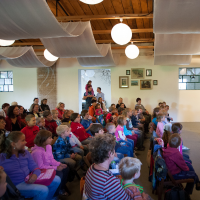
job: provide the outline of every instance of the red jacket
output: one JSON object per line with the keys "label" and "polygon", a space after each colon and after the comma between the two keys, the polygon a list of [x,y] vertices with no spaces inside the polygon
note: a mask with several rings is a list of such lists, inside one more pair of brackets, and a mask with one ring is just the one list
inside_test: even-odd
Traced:
{"label": "red jacket", "polygon": [[50,122],[45,119],[45,127],[48,131],[52,132],[52,136],[55,137],[53,136],[57,136],[56,130],[57,126],[57,124],[55,120],[50,121]]}
{"label": "red jacket", "polygon": [[[9,119],[8,115],[5,119],[6,123],[5,129],[8,131],[12,131],[12,122],[10,117]],[[17,118],[17,122],[15,122],[19,124],[20,130],[22,128],[21,123],[21,118],[19,115]],[[15,131],[14,129],[13,131]]]}
{"label": "red jacket", "polygon": [[25,139],[27,143],[26,145],[29,149],[30,148],[34,146],[34,140],[36,136],[39,131],[39,127],[37,126],[29,127],[31,126],[27,126],[25,127],[20,131],[25,134]]}
{"label": "red jacket", "polygon": [[182,171],[189,171],[189,169],[184,160],[182,155],[180,153],[178,149],[177,148],[167,147],[168,148],[164,149],[163,153],[163,157],[166,163],[168,169],[172,175],[174,175],[180,173]]}
{"label": "red jacket", "polygon": [[71,132],[74,133],[74,134],[79,140],[81,142],[87,139],[90,135],[91,134],[88,134],[85,130],[85,129],[82,125],[82,124],[75,122],[71,122]]}

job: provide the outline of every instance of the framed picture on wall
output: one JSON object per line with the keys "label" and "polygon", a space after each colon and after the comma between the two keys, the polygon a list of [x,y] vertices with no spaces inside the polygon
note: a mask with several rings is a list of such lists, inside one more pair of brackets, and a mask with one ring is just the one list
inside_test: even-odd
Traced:
{"label": "framed picture on wall", "polygon": [[132,68],[131,71],[131,79],[144,79],[144,68]]}
{"label": "framed picture on wall", "polygon": [[148,90],[152,89],[152,80],[140,80],[140,89],[143,90]]}
{"label": "framed picture on wall", "polygon": [[126,70],[126,75],[130,75],[130,70]]}
{"label": "framed picture on wall", "polygon": [[152,76],[152,69],[146,69],[146,76]]}
{"label": "framed picture on wall", "polygon": [[131,80],[131,86],[138,86],[138,80]]}
{"label": "framed picture on wall", "polygon": [[158,85],[158,80],[153,80],[153,85]]}
{"label": "framed picture on wall", "polygon": [[129,88],[129,77],[127,76],[119,76],[119,88]]}

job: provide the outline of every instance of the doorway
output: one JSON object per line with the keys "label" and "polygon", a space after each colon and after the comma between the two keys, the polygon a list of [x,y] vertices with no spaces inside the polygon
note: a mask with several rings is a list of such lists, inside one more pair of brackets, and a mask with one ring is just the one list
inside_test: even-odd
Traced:
{"label": "doorway", "polygon": [[85,100],[83,100],[84,93],[86,92],[85,87],[88,81],[91,80],[92,82],[92,86],[94,91],[95,97],[97,94],[97,87],[99,87],[101,88],[101,92],[104,93],[106,108],[109,108],[111,105],[111,70],[109,69],[92,69],[82,70],[80,69],[78,73],[79,79],[79,113],[81,112],[84,107],[85,103]]}

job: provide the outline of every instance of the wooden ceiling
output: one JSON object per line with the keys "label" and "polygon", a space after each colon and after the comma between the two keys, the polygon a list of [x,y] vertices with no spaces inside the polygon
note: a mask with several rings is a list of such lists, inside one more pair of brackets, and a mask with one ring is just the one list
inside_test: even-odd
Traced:
{"label": "wooden ceiling", "polygon": [[[90,5],[83,3],[78,0],[46,0],[53,14],[57,17],[58,21],[77,21],[81,19],[82,21],[90,19],[95,39],[96,39],[97,43],[108,43],[112,42],[111,35],[110,33],[113,26],[121,21],[118,20],[120,16],[124,16],[123,23],[127,24],[132,30],[133,34],[132,38],[134,42],[153,42],[154,37],[153,32],[153,0],[105,0],[101,3],[94,5]],[[21,39],[20,43],[40,42],[40,40],[32,39]],[[118,17],[112,17],[116,15]]]}

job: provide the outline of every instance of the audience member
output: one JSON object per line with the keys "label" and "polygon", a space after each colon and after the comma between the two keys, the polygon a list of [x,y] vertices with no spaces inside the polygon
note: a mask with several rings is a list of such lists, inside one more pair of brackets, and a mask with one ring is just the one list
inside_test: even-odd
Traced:
{"label": "audience member", "polygon": [[88,111],[86,110],[82,110],[81,114],[82,118],[81,123],[85,129],[86,132],[92,136],[90,129],[92,125],[93,124],[91,119],[93,118],[90,116]]}
{"label": "audience member", "polygon": [[61,181],[61,183],[57,190],[55,194],[55,196],[62,195],[66,196],[67,194],[66,190],[67,192],[66,186],[69,169],[66,164],[62,164],[61,162],[57,162],[53,157],[51,143],[53,139],[52,138],[52,134],[50,131],[44,130],[40,130],[42,131],[39,131],[34,140],[35,145],[31,149],[32,153],[31,154],[34,160],[40,169],[55,169],[56,171],[56,175],[60,177]]}
{"label": "audience member", "polygon": [[41,104],[40,107],[42,111],[49,110],[50,112],[50,109],[48,105],[47,104],[47,99],[45,98],[41,100]]}
{"label": "audience member", "polygon": [[100,96],[98,99],[98,103],[100,104],[100,108],[105,112],[107,112],[107,110],[105,104]]}
{"label": "audience member", "polygon": [[14,102],[11,103],[11,106],[18,106],[18,103],[14,101]]}
{"label": "audience member", "polygon": [[115,104],[111,104],[111,107],[116,108]]}
{"label": "audience member", "polygon": [[73,113],[71,116],[71,129],[72,133],[76,136],[83,145],[86,145],[90,143],[91,139],[91,137],[90,139],[91,135],[87,133],[85,129],[81,123],[80,125],[80,115],[77,113]]}
{"label": "audience member", "polygon": [[[34,200],[49,199],[53,199],[54,194],[61,182],[60,178],[57,175],[49,186],[40,185],[38,184],[34,184],[37,178],[40,174],[40,170],[39,170],[37,165],[34,161],[30,153],[26,150],[24,150],[26,143],[25,139],[25,135],[21,132],[17,131],[12,131],[8,136],[8,137],[1,141],[0,148],[0,162],[6,173],[10,178],[13,183],[20,192],[23,197],[28,198],[33,198]],[[32,171],[33,173],[29,179],[27,184],[24,180]]]}
{"label": "audience member", "polygon": [[64,125],[59,125],[56,130],[58,135],[58,139],[56,141],[53,146],[53,153],[54,157],[57,161],[67,163],[65,164],[69,165],[70,169],[74,170],[75,168],[81,164],[82,158],[79,154],[75,153],[74,152],[71,145],[69,139],[70,141],[69,135],[70,137],[70,130],[68,126]]}
{"label": "audience member", "polygon": [[184,179],[190,179],[190,178],[194,179],[194,183],[188,183],[187,182],[185,190],[188,194],[192,194],[193,188],[195,182],[196,186],[196,190],[200,190],[200,184],[199,179],[194,170],[191,164],[185,162],[182,156],[177,148],[181,145],[181,139],[178,133],[171,135],[169,139],[169,147],[165,148],[163,152],[163,157],[166,163],[168,169],[174,178],[175,180]]}
{"label": "audience member", "polygon": [[89,87],[91,87],[91,93],[94,97],[94,91],[92,87],[92,82],[93,81],[89,80],[85,87],[86,93],[86,95],[88,95],[90,91],[89,92]]}
{"label": "audience member", "polygon": [[127,200],[131,198],[125,193],[120,184],[117,178],[114,176],[112,174],[109,170],[109,166],[111,162],[114,158],[115,150],[115,140],[113,136],[109,134],[102,134],[104,135],[99,135],[93,138],[93,139],[89,146],[91,154],[92,159],[94,162],[94,164],[90,166],[89,170],[87,172],[85,179],[85,191],[87,198],[92,199],[100,199],[121,200]]}
{"label": "audience member", "polygon": [[22,122],[21,124],[21,119],[19,115],[19,110],[18,106],[11,106],[8,108],[7,115],[7,116],[5,120],[6,120],[6,124],[5,129],[8,131],[20,131],[23,127]]}
{"label": "audience member", "polygon": [[61,121],[63,117],[63,116],[65,109],[64,111],[65,104],[61,102],[59,102],[56,108],[54,109],[58,111],[58,117]]}
{"label": "audience member", "polygon": [[53,120],[55,120],[57,125],[59,126],[61,124],[61,120],[58,118],[58,111],[56,110],[51,110],[51,115],[52,113]]}
{"label": "audience member", "polygon": [[[101,88],[99,87],[97,87],[97,95],[96,96],[99,101],[99,97],[100,98],[103,100],[101,101],[105,101],[105,98],[104,93],[101,92]],[[102,107],[102,109],[103,109],[103,108]]]}
{"label": "audience member", "polygon": [[36,119],[36,124],[39,128],[39,130],[46,130],[45,125],[45,119],[42,117],[40,117]]}
{"label": "audience member", "polygon": [[21,119],[21,123],[24,125],[22,126],[26,126],[27,124],[25,118],[27,116],[27,112],[25,111],[23,106],[19,105],[18,104],[19,111],[19,115]]}
{"label": "audience member", "polygon": [[70,124],[70,117],[72,113],[71,114],[70,110],[65,110],[63,116],[62,122],[69,122]]}
{"label": "audience member", "polygon": [[6,122],[5,123],[5,118],[6,117],[0,116],[0,142],[1,140],[1,136],[4,135],[5,137],[5,132],[6,132],[5,128]]}
{"label": "audience member", "polygon": [[91,85],[90,84],[87,88],[87,90],[84,94],[84,95],[83,99],[86,100],[85,109],[87,110],[91,104],[92,99],[94,95],[92,92],[93,89]]}
{"label": "audience member", "polygon": [[156,131],[156,137],[161,138],[162,138],[164,130],[164,126],[163,121],[165,121],[165,115],[161,114],[158,114],[157,117],[157,123],[158,121]]}
{"label": "audience member", "polygon": [[[122,102],[123,104],[123,98],[120,97],[118,101],[118,105],[117,103],[116,105],[117,110],[120,106]],[[125,104],[124,103],[124,108],[126,108]]]}
{"label": "audience member", "polygon": [[39,109],[39,105],[37,104],[32,104],[31,109],[28,111],[30,111],[29,114],[33,114],[36,118],[40,117]]}
{"label": "audience member", "polygon": [[26,145],[29,149],[30,148],[34,146],[34,140],[36,136],[39,131],[38,125],[37,127],[36,124],[36,119],[34,115],[30,114],[28,115],[27,115],[25,119],[27,123],[27,126],[22,129],[21,132],[24,133],[26,142],[27,142]]}
{"label": "audience member", "polygon": [[6,103],[5,102],[2,106],[2,109],[0,109],[0,116],[6,117],[7,115],[7,111],[10,106],[10,104]]}
{"label": "audience member", "polygon": [[97,103],[95,107],[95,115],[98,116],[103,115],[103,112],[99,103]]}
{"label": "audience member", "polygon": [[118,112],[116,108],[110,107],[109,108],[109,112],[106,117],[106,123],[107,123],[111,122],[111,118],[112,116],[117,114],[117,112]]}
{"label": "audience member", "polygon": [[148,195],[144,193],[143,189],[144,188],[140,186],[135,184],[133,181],[135,180],[133,179],[138,179],[140,176],[141,166],[142,164],[139,159],[135,158],[127,157],[121,160],[119,164],[119,170],[122,177],[121,183],[122,187],[125,191],[131,198],[131,199],[146,200],[152,200],[152,198]]}
{"label": "audience member", "polygon": [[54,121],[51,113],[49,110],[47,110],[43,112],[43,116],[45,120],[45,128],[52,133],[53,137],[56,136],[57,136],[56,130],[57,126],[57,124],[55,120]]}
{"label": "audience member", "polygon": [[91,105],[89,107],[89,115],[92,116],[92,120],[95,124],[96,121],[95,112],[95,107],[97,103],[97,101],[96,100],[92,100],[91,103]]}
{"label": "audience member", "polygon": [[36,103],[39,107],[39,108],[38,112],[42,112],[42,110],[39,105],[39,99],[37,97],[33,99],[33,103],[30,107],[29,110],[31,113],[33,109],[32,107],[34,103],[35,105]]}

